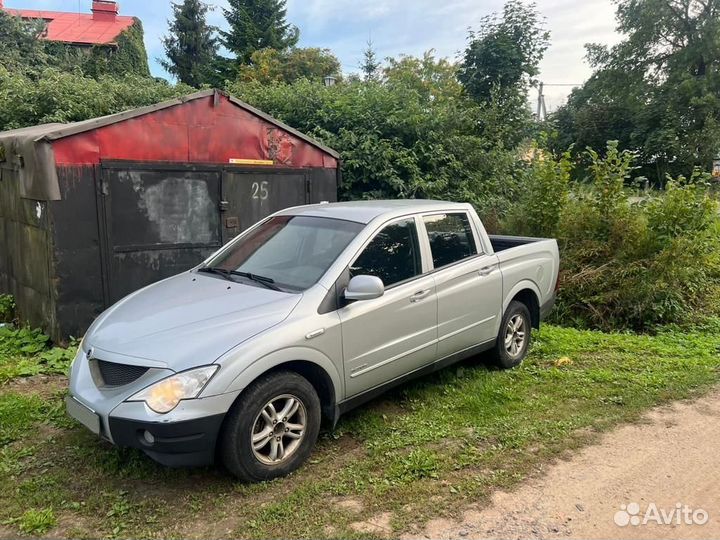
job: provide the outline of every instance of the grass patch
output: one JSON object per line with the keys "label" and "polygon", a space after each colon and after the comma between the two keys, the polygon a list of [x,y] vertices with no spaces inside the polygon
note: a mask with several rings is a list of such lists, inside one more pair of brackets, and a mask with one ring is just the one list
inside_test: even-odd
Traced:
{"label": "grass patch", "polygon": [[[48,399],[0,388],[0,485],[0,520],[20,533],[27,533],[24,522],[50,523],[53,535],[81,537],[176,537],[189,538],[228,537],[273,538],[296,537],[358,537],[351,524],[382,512],[392,512],[395,533],[407,531],[411,524],[460,511],[466,503],[485,499],[496,489],[511,487],[533,472],[538,465],[594,441],[598,433],[622,422],[635,420],[650,407],[671,400],[695,396],[717,382],[720,374],[720,322],[712,321],[706,329],[669,329],[654,335],[608,334],[546,326],[538,335],[530,356],[521,368],[507,372],[489,369],[481,362],[472,360],[409,384],[343,418],[335,432],[323,434],[309,464],[289,478],[253,485],[238,484],[219,469],[173,470],[158,466],[138,452],[114,449],[62,418],[61,395]],[[339,497],[359,501],[361,511],[350,511],[336,504]],[[45,425],[53,430],[48,441],[34,435]],[[30,513],[49,510],[54,519],[45,521]]]}

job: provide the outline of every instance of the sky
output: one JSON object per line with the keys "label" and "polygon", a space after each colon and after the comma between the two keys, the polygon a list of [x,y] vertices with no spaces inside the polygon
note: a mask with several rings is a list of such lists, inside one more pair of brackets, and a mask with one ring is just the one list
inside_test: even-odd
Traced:
{"label": "sky", "polygon": [[[465,46],[468,28],[477,27],[482,17],[502,9],[502,0],[287,0],[288,20],[301,29],[300,46],[329,48],[340,58],[344,73],[356,71],[369,38],[380,58],[402,54],[419,55],[432,48],[439,57],[456,58]],[[615,32],[614,9],[611,0],[537,0],[537,6],[551,33],[551,46],[542,62],[540,79],[546,84],[546,105],[551,111],[563,103],[573,86],[549,86],[581,84],[592,73],[584,58],[584,44],[590,42],[613,44],[620,38]],[[167,30],[167,20],[171,13],[170,2],[165,0],[120,0],[120,14],[138,16],[144,23],[146,44],[154,75],[169,78],[156,61],[163,54],[160,38]],[[89,12],[92,0],[5,0],[5,7]],[[216,8],[210,16],[212,25],[223,26],[224,21],[221,8],[227,1],[217,0],[208,2]],[[531,93],[531,101],[537,101],[537,90]]]}

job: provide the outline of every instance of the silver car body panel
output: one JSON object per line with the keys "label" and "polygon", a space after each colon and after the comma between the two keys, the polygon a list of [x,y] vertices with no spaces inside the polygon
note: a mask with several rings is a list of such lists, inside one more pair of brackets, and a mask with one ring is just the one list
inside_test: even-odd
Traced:
{"label": "silver car body panel", "polygon": [[[526,288],[534,292],[540,306],[552,300],[560,261],[555,240],[540,240],[496,253],[485,230],[471,205],[436,201],[374,201],[315,205],[286,209],[274,215],[299,215],[348,220],[366,224],[315,285],[301,293],[278,292],[249,282],[232,282],[215,275],[198,273],[196,268],[133,293],[104,312],[89,329],[71,371],[70,394],[100,416],[106,438],[111,439],[107,420],[112,417],[167,423],[226,412],[243,389],[268,370],[289,362],[307,362],[322,369],[331,383],[336,405],[477,345],[494,342],[505,309],[515,295]],[[351,263],[383,227],[395,220],[414,218],[418,231],[423,274],[387,289],[381,298],[354,302],[324,314],[318,309]],[[440,269],[433,268],[430,245],[423,221],[425,215],[466,212],[475,236],[477,255]],[[152,412],[144,403],[126,402],[132,395],[171,374],[214,363],[221,366],[197,399],[184,401],[166,416]],[[131,384],[115,388],[99,387],[91,372],[88,353],[105,361],[150,368]],[[218,252],[229,250],[246,235],[248,230]]]}

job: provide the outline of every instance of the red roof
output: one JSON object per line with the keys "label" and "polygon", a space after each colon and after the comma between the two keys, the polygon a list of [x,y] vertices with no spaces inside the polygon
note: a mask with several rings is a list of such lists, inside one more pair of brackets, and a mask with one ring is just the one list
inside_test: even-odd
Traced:
{"label": "red roof", "polygon": [[51,41],[66,42],[70,43],[92,45],[114,44],[117,37],[134,23],[135,18],[128,16],[97,17],[93,14],[73,13],[50,11],[15,9],[5,9],[5,11],[13,15],[29,19],[44,19],[47,23],[47,31],[43,38]]}

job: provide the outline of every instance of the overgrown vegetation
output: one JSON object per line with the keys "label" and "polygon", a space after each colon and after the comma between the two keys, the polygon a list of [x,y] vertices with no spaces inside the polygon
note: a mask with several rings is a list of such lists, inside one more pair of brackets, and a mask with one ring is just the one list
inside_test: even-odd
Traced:
{"label": "overgrown vegetation", "polygon": [[0,129],[11,129],[45,123],[78,121],[155,103],[190,93],[192,89],[183,85],[172,86],[167,83],[141,77],[128,76],[123,78],[102,77],[98,79],[83,76],[81,72],[70,72],[49,68],[45,69],[39,78],[7,70],[0,65]]}
{"label": "overgrown vegetation", "polygon": [[562,265],[561,288],[555,319],[569,325],[607,329],[647,330],[663,324],[692,322],[719,313],[720,271],[720,219],[717,202],[709,192],[708,175],[697,171],[690,177],[668,178],[664,192],[649,193],[632,202],[626,184],[633,170],[634,158],[628,151],[619,151],[617,143],[610,143],[605,157],[592,150],[587,151],[590,174],[590,185],[576,185],[568,197],[571,164],[568,154],[556,157],[542,150],[537,154],[527,179],[527,196],[518,205],[506,225],[509,229],[528,234],[557,236],[560,242]]}
{"label": "overgrown vegetation", "polygon": [[[383,512],[390,512],[394,537],[433,517],[457,515],[469,502],[485,502],[494,490],[510,488],[549,460],[594,441],[599,433],[619,423],[634,420],[649,407],[674,399],[695,396],[717,382],[720,374],[720,319],[685,333],[667,328],[656,335],[607,334],[546,326],[537,336],[531,355],[522,368],[510,371],[491,370],[475,359],[405,386],[342,419],[336,431],[324,434],[308,465],[288,478],[257,485],[240,485],[218,469],[173,470],[158,466],[138,452],[117,450],[65,417],[62,402],[67,382],[65,376],[15,376],[0,386],[0,493],[0,536],[48,534],[61,537],[94,538],[178,537],[315,538],[359,536],[353,525]],[[25,346],[6,334],[0,336],[0,346],[29,361],[41,364],[37,353],[22,352]],[[31,338],[32,350],[40,344]]]}
{"label": "overgrown vegetation", "polygon": [[0,294],[0,323],[7,323],[12,322],[15,316],[15,303],[14,298],[10,295],[4,294]]}
{"label": "overgrown vegetation", "polygon": [[41,374],[46,375],[65,375],[74,355],[74,343],[67,349],[58,347],[50,349],[50,339],[39,330],[31,330],[27,328],[15,328],[11,326],[0,327],[0,384],[18,377],[27,377]]}
{"label": "overgrown vegetation", "polygon": [[132,76],[149,78],[150,74],[142,24],[137,20],[118,36],[114,45],[98,45],[90,47],[80,47],[75,44],[48,41],[38,38],[44,31],[44,21],[24,20],[0,9],[0,65],[15,73],[19,72],[34,79],[47,68],[54,68],[63,71],[80,71],[86,76],[94,78],[105,76],[119,77]]}
{"label": "overgrown vegetation", "polygon": [[341,153],[343,161],[343,180],[340,195],[343,199],[434,197],[474,202],[480,209],[503,208],[501,202],[513,197],[518,187],[519,178],[515,148],[519,136],[512,123],[520,104],[504,100],[476,103],[466,96],[456,77],[456,66],[427,54],[422,59],[403,58],[390,62],[380,82],[353,80],[328,88],[322,84],[303,80],[290,84],[263,85],[256,83],[235,83],[228,88],[233,94],[289,124],[321,140]]}

